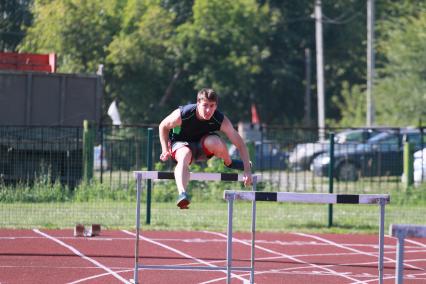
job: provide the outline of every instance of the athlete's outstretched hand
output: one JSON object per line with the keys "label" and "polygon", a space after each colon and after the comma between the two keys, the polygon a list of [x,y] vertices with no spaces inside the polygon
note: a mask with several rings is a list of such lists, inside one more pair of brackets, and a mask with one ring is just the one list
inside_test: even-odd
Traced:
{"label": "athlete's outstretched hand", "polygon": [[252,185],[252,176],[251,172],[244,172],[244,176],[243,178],[244,184],[246,187]]}
{"label": "athlete's outstretched hand", "polygon": [[169,159],[171,155],[170,151],[166,150],[168,151],[163,151],[160,156],[160,160],[164,162],[168,160]]}

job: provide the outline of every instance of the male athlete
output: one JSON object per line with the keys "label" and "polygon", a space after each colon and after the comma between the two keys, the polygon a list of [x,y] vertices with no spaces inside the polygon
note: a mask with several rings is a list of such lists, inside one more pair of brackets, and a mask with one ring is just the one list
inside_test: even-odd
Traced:
{"label": "male athlete", "polygon": [[[186,191],[189,180],[189,166],[192,161],[206,160],[214,156],[221,158],[227,167],[244,171],[244,186],[251,185],[252,181],[251,167],[247,148],[242,138],[234,128],[230,120],[217,109],[218,101],[218,96],[214,90],[205,88],[200,90],[197,95],[197,103],[181,106],[166,117],[159,125],[159,133],[162,150],[160,157],[161,161],[167,161],[171,156],[177,163],[174,171],[176,184],[179,194],[176,205],[181,209],[188,209],[190,201]],[[225,142],[215,132],[222,131],[227,137],[238,149],[242,160],[235,160],[230,158]]]}

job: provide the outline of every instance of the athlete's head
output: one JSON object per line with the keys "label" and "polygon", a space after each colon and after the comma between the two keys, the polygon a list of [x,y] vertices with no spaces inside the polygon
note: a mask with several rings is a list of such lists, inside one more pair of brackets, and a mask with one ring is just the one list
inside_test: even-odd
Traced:
{"label": "athlete's head", "polygon": [[212,117],[214,113],[217,108],[218,97],[216,93],[213,89],[203,88],[198,92],[197,97],[197,112],[198,118],[206,120],[208,120]]}

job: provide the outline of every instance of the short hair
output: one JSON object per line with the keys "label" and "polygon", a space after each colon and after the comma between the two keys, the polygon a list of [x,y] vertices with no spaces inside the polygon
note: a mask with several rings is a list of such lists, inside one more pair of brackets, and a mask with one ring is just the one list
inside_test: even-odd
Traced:
{"label": "short hair", "polygon": [[203,99],[207,100],[210,102],[218,102],[218,97],[216,93],[213,89],[208,88],[204,88],[200,90],[197,95],[197,102],[199,102]]}

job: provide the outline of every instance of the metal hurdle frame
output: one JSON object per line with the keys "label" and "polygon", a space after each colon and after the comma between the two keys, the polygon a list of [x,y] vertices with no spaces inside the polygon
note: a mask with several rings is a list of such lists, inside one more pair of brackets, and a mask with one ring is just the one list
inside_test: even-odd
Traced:
{"label": "metal hurdle frame", "polygon": [[401,224],[391,224],[389,228],[389,234],[392,236],[397,238],[397,246],[396,251],[397,259],[395,271],[395,284],[403,284],[403,270],[404,270],[403,266],[404,256],[404,242],[406,237],[419,238],[426,238],[426,226],[417,225]]}
{"label": "metal hurdle frame", "polygon": [[[135,284],[139,283],[138,274],[138,270],[143,268],[150,269],[161,269],[180,270],[184,269],[201,270],[227,271],[227,283],[230,283],[232,270],[241,271],[250,271],[250,283],[254,284],[254,255],[255,241],[254,237],[255,233],[255,223],[256,205],[255,201],[252,201],[252,227],[251,262],[251,267],[232,267],[232,220],[230,225],[228,222],[226,261],[227,265],[222,267],[183,266],[171,265],[147,265],[139,264],[139,256],[140,222],[140,207],[142,188],[142,180],[174,180],[174,172],[148,171],[134,171],[134,175],[136,180],[137,199],[136,212],[136,227],[135,250],[134,282]],[[231,173],[195,173],[191,172],[189,180],[208,181],[243,181],[243,174]],[[256,184],[261,180],[261,176],[256,174],[252,174],[253,179],[252,188],[254,193],[256,190]],[[229,214],[232,214],[232,208],[228,208],[228,221],[229,219]]]}
{"label": "metal hurdle frame", "polygon": [[[383,270],[384,248],[384,234],[385,212],[385,205],[390,202],[390,196],[387,194],[358,194],[360,195],[344,194],[318,193],[301,193],[279,192],[255,192],[226,190],[224,193],[224,199],[228,201],[228,239],[232,239],[233,200],[243,200],[255,202],[260,201],[288,202],[303,203],[328,204],[378,204],[380,207],[379,232],[379,259],[378,263],[379,277],[379,283],[383,283]],[[252,220],[252,248],[255,244],[255,220]],[[252,267],[254,267],[254,253],[253,251],[251,262]],[[231,273],[231,263],[227,263]],[[250,280],[254,282],[254,272]],[[227,258],[229,262],[232,261],[232,256]],[[255,211],[253,211],[254,213],[252,217],[254,219],[256,218]],[[230,277],[228,272],[228,283],[230,283]]]}

